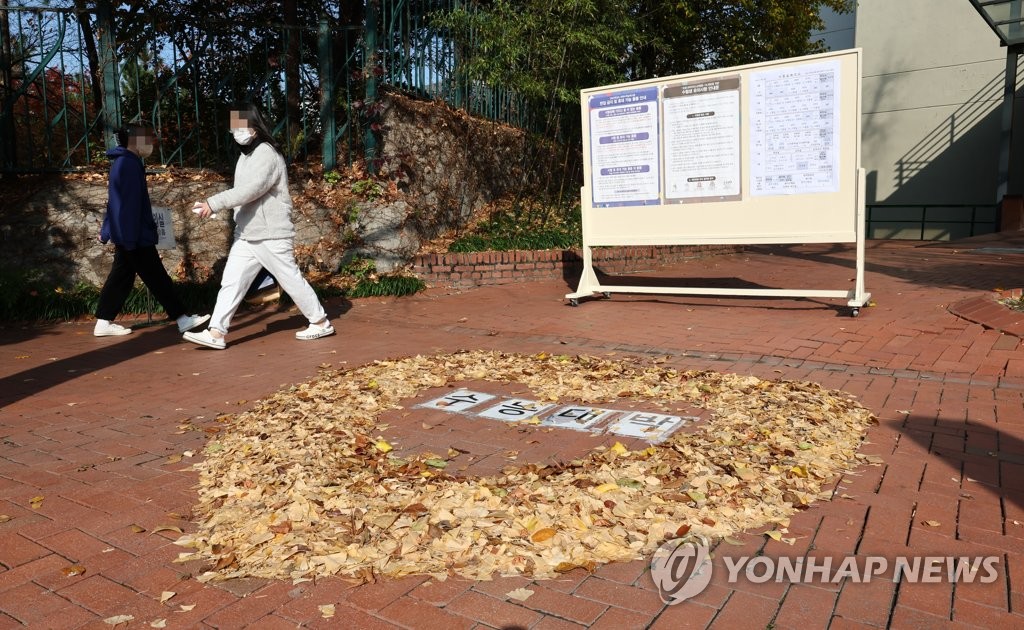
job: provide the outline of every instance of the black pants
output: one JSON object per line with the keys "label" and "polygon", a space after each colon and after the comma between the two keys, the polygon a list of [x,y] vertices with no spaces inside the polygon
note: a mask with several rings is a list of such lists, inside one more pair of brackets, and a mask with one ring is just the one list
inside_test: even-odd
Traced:
{"label": "black pants", "polygon": [[115,245],[113,265],[106,279],[100,294],[96,313],[97,319],[114,320],[120,311],[132,289],[137,275],[149,289],[171,319],[176,319],[185,313],[185,307],[176,294],[173,284],[163,265],[155,246],[142,247],[129,251]]}

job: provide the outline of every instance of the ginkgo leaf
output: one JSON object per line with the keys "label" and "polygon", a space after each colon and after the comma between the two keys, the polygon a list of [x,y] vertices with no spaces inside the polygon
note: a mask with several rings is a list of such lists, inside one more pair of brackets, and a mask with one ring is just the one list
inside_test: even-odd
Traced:
{"label": "ginkgo leaf", "polygon": [[526,589],[521,587],[507,593],[506,592],[506,596],[510,598],[520,602],[525,601],[534,594],[534,591]]}
{"label": "ginkgo leaf", "polygon": [[552,538],[556,535],[557,531],[552,528],[543,528],[533,533],[530,537],[533,542],[542,542],[548,540]]}
{"label": "ginkgo leaf", "polygon": [[134,616],[130,615],[117,615],[103,619],[103,623],[114,626],[119,625],[123,623],[128,623],[134,620]]}
{"label": "ginkgo leaf", "polygon": [[[304,581],[334,574],[356,585],[411,574],[486,580],[500,574],[545,579],[581,568],[591,572],[601,564],[647,557],[668,538],[699,535],[739,546],[740,532],[771,530],[784,545],[796,543],[785,531],[786,519],[800,509],[835,496],[835,483],[859,464],[883,465],[882,457],[856,453],[874,416],[847,394],[812,384],[680,368],[681,358],[647,359],[472,351],[382,360],[354,368],[323,369],[309,382],[290,385],[238,413],[218,415],[219,430],[198,464],[199,496],[188,519],[196,530],[174,542],[189,549],[176,562],[206,561],[205,567],[193,575],[198,582],[248,577]],[[410,449],[400,458],[385,453],[387,422],[403,421],[419,430],[418,405],[431,389],[468,387],[492,394],[514,390],[526,400],[567,402],[590,410],[616,403],[700,418],[686,430],[626,455],[626,443],[546,462],[535,461],[526,445],[560,440],[564,429],[506,424],[502,430],[528,434],[518,442],[523,450],[497,450],[484,466],[497,460],[500,471],[488,476],[472,475],[474,456],[442,441],[444,457]],[[430,420],[433,436],[445,421]]]}
{"label": "ginkgo leaf", "polygon": [[180,527],[168,525],[162,525],[164,526],[159,526],[153,529],[150,533],[154,534],[165,531],[171,531],[180,534],[184,532]]}
{"label": "ginkgo leaf", "polygon": [[334,617],[335,613],[335,605],[333,604],[318,605],[318,610],[320,611],[322,618],[330,618]]}

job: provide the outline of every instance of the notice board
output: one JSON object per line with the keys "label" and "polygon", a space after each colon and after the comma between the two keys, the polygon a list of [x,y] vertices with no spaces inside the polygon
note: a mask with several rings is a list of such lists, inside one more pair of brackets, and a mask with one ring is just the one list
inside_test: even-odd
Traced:
{"label": "notice board", "polygon": [[723,244],[858,243],[857,280],[853,290],[815,291],[794,289],[747,291],[713,288],[656,290],[660,293],[702,293],[845,297],[856,310],[870,297],[863,291],[863,249],[864,231],[863,172],[860,166],[861,50],[855,49],[583,90],[581,96],[585,185],[581,190],[584,256],[584,273],[577,292],[566,295],[571,300],[596,292],[630,291],[656,292],[643,287],[601,286],[591,268],[591,246]]}

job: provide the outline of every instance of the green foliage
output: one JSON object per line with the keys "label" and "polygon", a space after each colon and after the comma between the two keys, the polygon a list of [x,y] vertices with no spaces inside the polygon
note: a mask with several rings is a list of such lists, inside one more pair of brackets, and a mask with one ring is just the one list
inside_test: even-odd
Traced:
{"label": "green foliage", "polygon": [[1024,297],[1020,298],[1008,298],[998,301],[1002,304],[1012,310],[1020,312],[1024,312]]}
{"label": "green foliage", "polygon": [[579,90],[594,86],[637,80],[801,55],[821,51],[821,44],[810,40],[810,32],[823,26],[819,13],[824,6],[845,13],[853,6],[851,0],[726,0],[717,3],[701,0],[499,0],[441,13],[435,23],[446,28],[463,48],[476,53],[464,61],[462,68],[469,79],[511,89],[539,105],[550,103],[578,103]]}
{"label": "green foliage", "polygon": [[327,183],[331,185],[335,185],[342,180],[342,175],[337,169],[333,169],[324,173],[324,179]]}
{"label": "green foliage", "polygon": [[436,22],[449,30],[462,47],[475,53],[464,60],[461,69],[469,79],[507,88],[538,104],[577,102],[580,86],[613,83],[620,75],[619,61],[628,53],[629,42],[638,37],[635,20],[630,19],[628,3],[617,0],[497,0],[485,7],[461,8],[440,14]]}
{"label": "green foliage", "polygon": [[363,278],[345,294],[351,298],[389,296],[402,296],[414,294],[426,288],[425,284],[418,277],[394,275],[392,276],[381,276],[374,280]]}
{"label": "green foliage", "polygon": [[339,271],[342,275],[351,277],[358,281],[371,277],[376,271],[375,263],[372,259],[355,257],[341,267]]}
{"label": "green foliage", "polygon": [[382,196],[384,192],[384,188],[379,182],[368,179],[356,181],[352,186],[352,192],[369,200],[373,200]]}
{"label": "green foliage", "polygon": [[478,224],[471,233],[460,237],[449,246],[449,251],[456,252],[561,249],[581,247],[581,218],[579,205],[566,208],[539,206],[528,208],[521,207],[494,212],[489,219]]}
{"label": "green foliage", "polygon": [[[100,288],[84,283],[69,287],[57,286],[30,272],[2,270],[0,274],[0,322],[69,321],[93,316],[99,300]],[[321,298],[345,296],[353,298],[375,296],[401,296],[413,294],[424,289],[425,285],[420,279],[409,276],[386,274],[377,274],[373,260],[356,258],[340,270],[340,275],[350,276],[353,281],[348,289],[331,282],[315,283],[315,290]],[[175,283],[175,289],[189,312],[209,312],[216,299],[219,286],[216,282],[200,283]],[[137,285],[130,294],[122,310],[122,314],[140,316],[151,312],[162,320],[164,311],[158,302],[149,295],[143,285]],[[281,304],[291,304],[287,294],[282,292]]]}
{"label": "green foliage", "polygon": [[[31,272],[5,270],[0,273],[0,321],[67,321],[94,314],[99,300],[100,288],[82,283],[70,287],[54,284]],[[213,304],[219,287],[212,284],[180,283],[175,285],[179,296],[190,310],[208,309]],[[148,294],[144,286],[135,287],[129,295],[121,312],[130,315],[142,315],[147,313],[162,314],[163,310],[159,303]]]}
{"label": "green foliage", "polygon": [[375,263],[372,259],[362,258],[354,258],[340,269],[340,274],[351,278],[355,281],[344,294],[351,298],[387,296],[402,296],[417,293],[427,287],[419,278],[398,274],[377,274]]}

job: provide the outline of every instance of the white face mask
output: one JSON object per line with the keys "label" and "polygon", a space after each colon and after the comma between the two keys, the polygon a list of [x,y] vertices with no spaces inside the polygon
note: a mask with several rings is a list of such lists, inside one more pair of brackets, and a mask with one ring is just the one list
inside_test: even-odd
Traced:
{"label": "white face mask", "polygon": [[236,142],[241,145],[248,145],[256,136],[255,130],[248,128],[236,128],[231,131]]}

